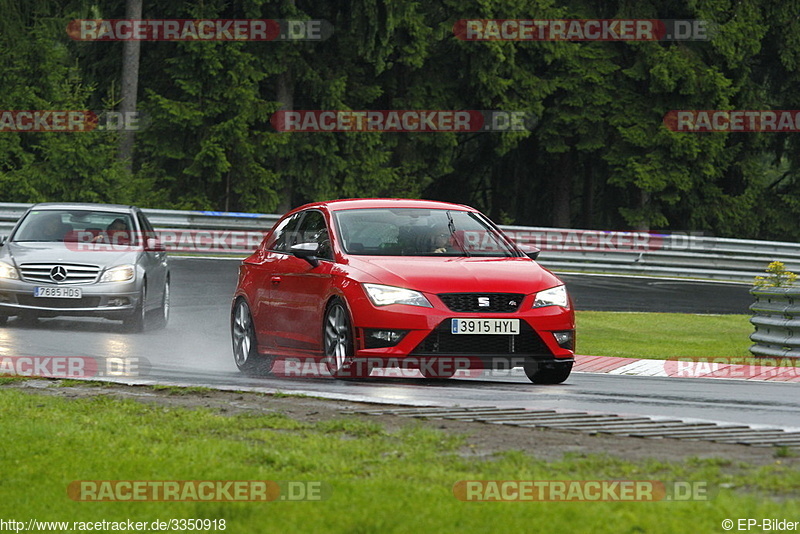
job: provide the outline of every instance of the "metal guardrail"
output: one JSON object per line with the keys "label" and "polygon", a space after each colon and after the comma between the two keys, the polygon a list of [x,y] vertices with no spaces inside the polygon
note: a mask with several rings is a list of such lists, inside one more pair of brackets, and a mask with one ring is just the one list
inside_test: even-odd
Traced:
{"label": "metal guardrail", "polygon": [[750,321],[757,328],[750,338],[755,344],[749,349],[754,356],[782,358],[800,358],[800,287],[795,286],[781,287],[754,288],[749,291],[756,299],[755,303],[751,305],[750,309],[754,314]]}
{"label": "metal guardrail", "polygon": [[539,263],[555,271],[599,272],[674,277],[685,277],[746,282],[753,282],[755,276],[761,275],[772,261],[782,261],[788,271],[800,272],[800,244],[796,243],[718,238],[700,235],[580,230],[576,229],[530,228],[514,226],[502,226],[503,230],[518,242],[532,244],[542,249]]}
{"label": "metal guardrail", "polygon": [[[718,238],[699,235],[604,231],[514,226],[500,226],[504,231],[519,243],[533,244],[542,250],[539,261],[545,267],[558,271],[596,272],[674,277],[684,277],[752,282],[755,276],[761,275],[771,261],[782,261],[788,271],[800,272],[800,244],[795,243]],[[200,211],[144,209],[145,213],[160,233],[168,250],[178,252],[197,252],[220,255],[244,255],[253,250],[278,219],[280,215]],[[15,222],[31,204],[0,203],[0,235],[7,235]]]}

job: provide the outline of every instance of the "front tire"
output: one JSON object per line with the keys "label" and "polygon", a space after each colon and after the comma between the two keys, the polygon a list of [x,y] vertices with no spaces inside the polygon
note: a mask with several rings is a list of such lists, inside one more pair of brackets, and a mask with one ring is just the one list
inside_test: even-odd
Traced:
{"label": "front tire", "polygon": [[366,362],[355,361],[352,325],[347,309],[343,301],[339,299],[335,299],[328,305],[323,322],[323,343],[324,359],[329,372],[333,377],[341,379],[348,378],[364,378],[370,375],[371,369]]}
{"label": "front tire", "polygon": [[127,331],[133,333],[139,333],[145,331],[146,321],[146,310],[145,306],[146,290],[146,286],[143,285],[138,302],[131,316],[123,319],[123,324]]}
{"label": "front tire", "polygon": [[161,329],[165,328],[168,322],[170,310],[170,281],[168,277],[165,282],[161,305],[157,310],[158,315],[157,316],[154,323],[154,328]]}
{"label": "front tire", "polygon": [[570,374],[573,366],[573,361],[565,362],[542,362],[531,360],[525,362],[523,366],[526,375],[530,381],[536,384],[549,385],[564,383]]}
{"label": "front tire", "polygon": [[238,369],[245,374],[256,376],[270,375],[275,360],[270,357],[261,356],[258,352],[254,322],[248,304],[244,299],[240,298],[236,303],[231,318],[231,330],[234,359]]}

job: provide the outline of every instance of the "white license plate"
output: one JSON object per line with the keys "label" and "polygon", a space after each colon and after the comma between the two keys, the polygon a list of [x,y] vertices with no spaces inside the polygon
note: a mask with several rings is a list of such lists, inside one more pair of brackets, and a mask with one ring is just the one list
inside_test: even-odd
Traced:
{"label": "white license plate", "polygon": [[36,287],[34,291],[34,297],[61,298],[72,298],[77,299],[82,297],[82,292],[81,288],[67,287]]}
{"label": "white license plate", "polygon": [[508,335],[514,335],[519,334],[519,319],[460,319],[451,319],[451,334],[485,334]]}

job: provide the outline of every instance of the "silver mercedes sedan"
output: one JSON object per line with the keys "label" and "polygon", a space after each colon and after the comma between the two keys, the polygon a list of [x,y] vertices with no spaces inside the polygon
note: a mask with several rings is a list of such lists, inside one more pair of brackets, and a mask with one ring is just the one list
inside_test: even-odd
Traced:
{"label": "silver mercedes sedan", "polygon": [[19,219],[7,239],[0,238],[0,324],[5,324],[10,316],[17,316],[20,321],[31,321],[38,317],[69,316],[91,316],[122,320],[128,331],[139,332],[148,327],[163,328],[168,321],[170,276],[166,251],[150,223],[138,207],[120,205],[76,203],[41,203],[33,206]]}

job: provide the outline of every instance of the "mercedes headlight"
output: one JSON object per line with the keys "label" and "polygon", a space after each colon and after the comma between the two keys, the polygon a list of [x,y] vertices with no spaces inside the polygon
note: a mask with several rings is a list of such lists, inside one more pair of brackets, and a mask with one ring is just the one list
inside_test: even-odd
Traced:
{"label": "mercedes headlight", "polygon": [[537,293],[534,301],[533,308],[553,306],[569,307],[569,300],[565,285],[560,285]]}
{"label": "mercedes headlight", "polygon": [[0,261],[0,279],[12,279],[17,280],[20,278],[16,268],[13,265]]}
{"label": "mercedes headlight", "polygon": [[392,304],[402,304],[425,307],[434,307],[422,293],[408,289],[390,286],[374,284],[363,284],[369,298],[373,305],[378,306],[384,306]]}
{"label": "mercedes headlight", "polygon": [[135,266],[127,264],[129,265],[121,265],[109,269],[101,276],[100,282],[125,282],[134,279],[135,275]]}

